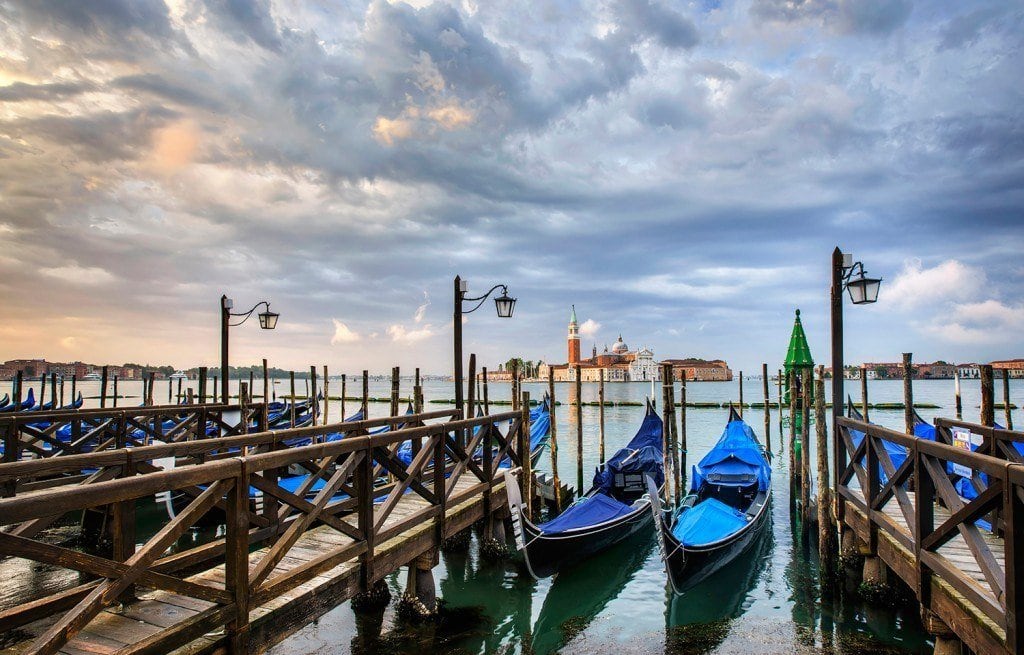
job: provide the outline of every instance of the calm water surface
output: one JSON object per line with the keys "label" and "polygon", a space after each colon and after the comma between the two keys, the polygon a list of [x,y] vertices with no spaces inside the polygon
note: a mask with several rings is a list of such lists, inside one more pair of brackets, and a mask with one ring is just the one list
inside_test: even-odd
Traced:
{"label": "calm water surface", "polygon": [[[807,554],[789,519],[787,456],[774,459],[772,527],[740,560],[680,598],[669,593],[653,534],[637,537],[554,577],[538,582],[529,577],[516,558],[496,563],[480,558],[475,536],[467,553],[443,553],[434,577],[445,608],[438,624],[411,626],[395,615],[395,602],[379,617],[357,617],[346,602],[270,651],[276,655],[315,653],[618,653],[931,653],[914,604],[883,610],[867,608],[850,598],[823,606],[817,595],[816,546]],[[717,409],[688,409],[689,466],[695,464],[721,434],[728,411]],[[631,439],[642,418],[643,407],[606,407],[605,414],[608,456]],[[557,409],[560,475],[575,486],[576,410],[564,405]],[[914,385],[915,401],[937,404],[941,409],[919,411],[926,418],[953,415],[953,381],[917,381]],[[584,488],[598,463],[598,407],[583,407]],[[738,399],[738,383],[689,383],[688,401],[724,402]],[[607,401],[640,401],[652,392],[649,383],[607,384]],[[902,402],[902,381],[870,381],[871,402]],[[980,391],[976,380],[962,382],[965,419],[977,420]],[[872,421],[901,430],[903,411],[872,411]],[[452,397],[451,383],[428,381],[424,389],[426,400]],[[764,410],[747,409],[745,418],[763,440]],[[778,412],[772,412],[771,450],[782,453]],[[748,402],[761,400],[761,381],[746,380],[744,396]],[[387,396],[391,385],[387,380],[372,380],[370,396]],[[400,597],[405,575],[393,575],[387,580],[395,598]],[[509,399],[508,384],[491,384],[491,399]],[[597,400],[597,385],[583,385],[583,401]],[[526,383],[523,388],[539,399],[547,385]],[[1012,400],[1020,404],[1024,387],[1018,379],[1011,388]],[[128,395],[140,395],[140,383],[125,383],[119,388]],[[371,417],[387,414],[387,404],[370,404]],[[567,401],[571,385],[556,386],[558,400]],[[859,400],[859,381],[847,382],[847,390]],[[85,395],[95,394],[99,383],[82,383]],[[550,472],[551,463],[546,452],[538,469]],[[341,410],[336,401],[329,408],[334,419]],[[402,381],[402,394],[409,394],[412,382]],[[1014,423],[1024,422],[1024,412],[1014,412]],[[331,393],[338,394],[341,385],[332,380]],[[157,397],[167,393],[158,382]]]}

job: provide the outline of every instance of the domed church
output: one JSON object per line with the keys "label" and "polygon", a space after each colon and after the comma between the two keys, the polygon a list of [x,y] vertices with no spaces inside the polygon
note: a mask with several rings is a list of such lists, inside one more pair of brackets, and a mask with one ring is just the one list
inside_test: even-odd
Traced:
{"label": "domed church", "polygon": [[579,364],[581,381],[598,381],[603,373],[605,381],[626,382],[660,380],[660,370],[655,360],[653,351],[647,348],[631,351],[620,334],[617,341],[609,348],[606,344],[602,353],[598,353],[596,343],[593,347],[591,358],[581,359],[579,327],[574,305],[571,309],[567,340],[568,362],[564,364],[554,364],[549,367],[556,381],[568,381],[575,380],[575,366]]}

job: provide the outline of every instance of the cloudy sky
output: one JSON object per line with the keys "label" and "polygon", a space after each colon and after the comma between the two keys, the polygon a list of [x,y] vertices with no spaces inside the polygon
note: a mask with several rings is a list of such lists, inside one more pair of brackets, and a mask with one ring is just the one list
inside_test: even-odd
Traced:
{"label": "cloudy sky", "polygon": [[282,316],[275,333],[248,324],[233,331],[233,363],[250,363],[263,355],[282,368],[327,363],[334,371],[419,366],[430,372],[450,371],[452,277],[461,272],[476,293],[504,281],[519,301],[513,321],[498,320],[488,306],[466,321],[467,347],[492,365],[511,354],[561,362],[570,303],[584,322],[584,352],[623,336],[631,346],[648,345],[660,356],[725,357],[736,368],[775,367],[784,355],[794,308],[800,307],[817,359],[826,359],[828,262],[838,244],[886,280],[877,306],[847,307],[848,361],[895,360],[907,349],[918,359],[984,360],[1024,354],[1019,336],[1024,328],[1024,11],[1018,3],[887,0],[709,0],[369,2],[247,0],[0,0],[0,359],[35,356],[58,360],[167,362],[181,366],[217,362],[219,294],[228,292],[241,310],[266,297]]}

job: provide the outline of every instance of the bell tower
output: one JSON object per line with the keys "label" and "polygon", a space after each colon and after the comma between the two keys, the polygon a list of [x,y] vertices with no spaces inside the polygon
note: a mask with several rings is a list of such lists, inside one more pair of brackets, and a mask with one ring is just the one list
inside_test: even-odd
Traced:
{"label": "bell tower", "polygon": [[580,342],[579,327],[574,306],[573,304],[571,312],[570,321],[568,327],[568,362],[570,365],[579,363],[580,359]]}

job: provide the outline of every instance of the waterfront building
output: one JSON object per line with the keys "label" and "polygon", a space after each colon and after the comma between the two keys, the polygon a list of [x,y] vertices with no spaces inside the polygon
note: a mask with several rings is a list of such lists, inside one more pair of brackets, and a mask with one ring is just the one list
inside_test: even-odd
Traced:
{"label": "waterfront building", "polygon": [[1024,359],[1018,358],[1017,359],[1001,360],[997,360],[990,363],[995,371],[1000,371],[997,375],[1002,375],[1001,370],[1009,370],[1009,377],[1014,378],[1024,378]]}

